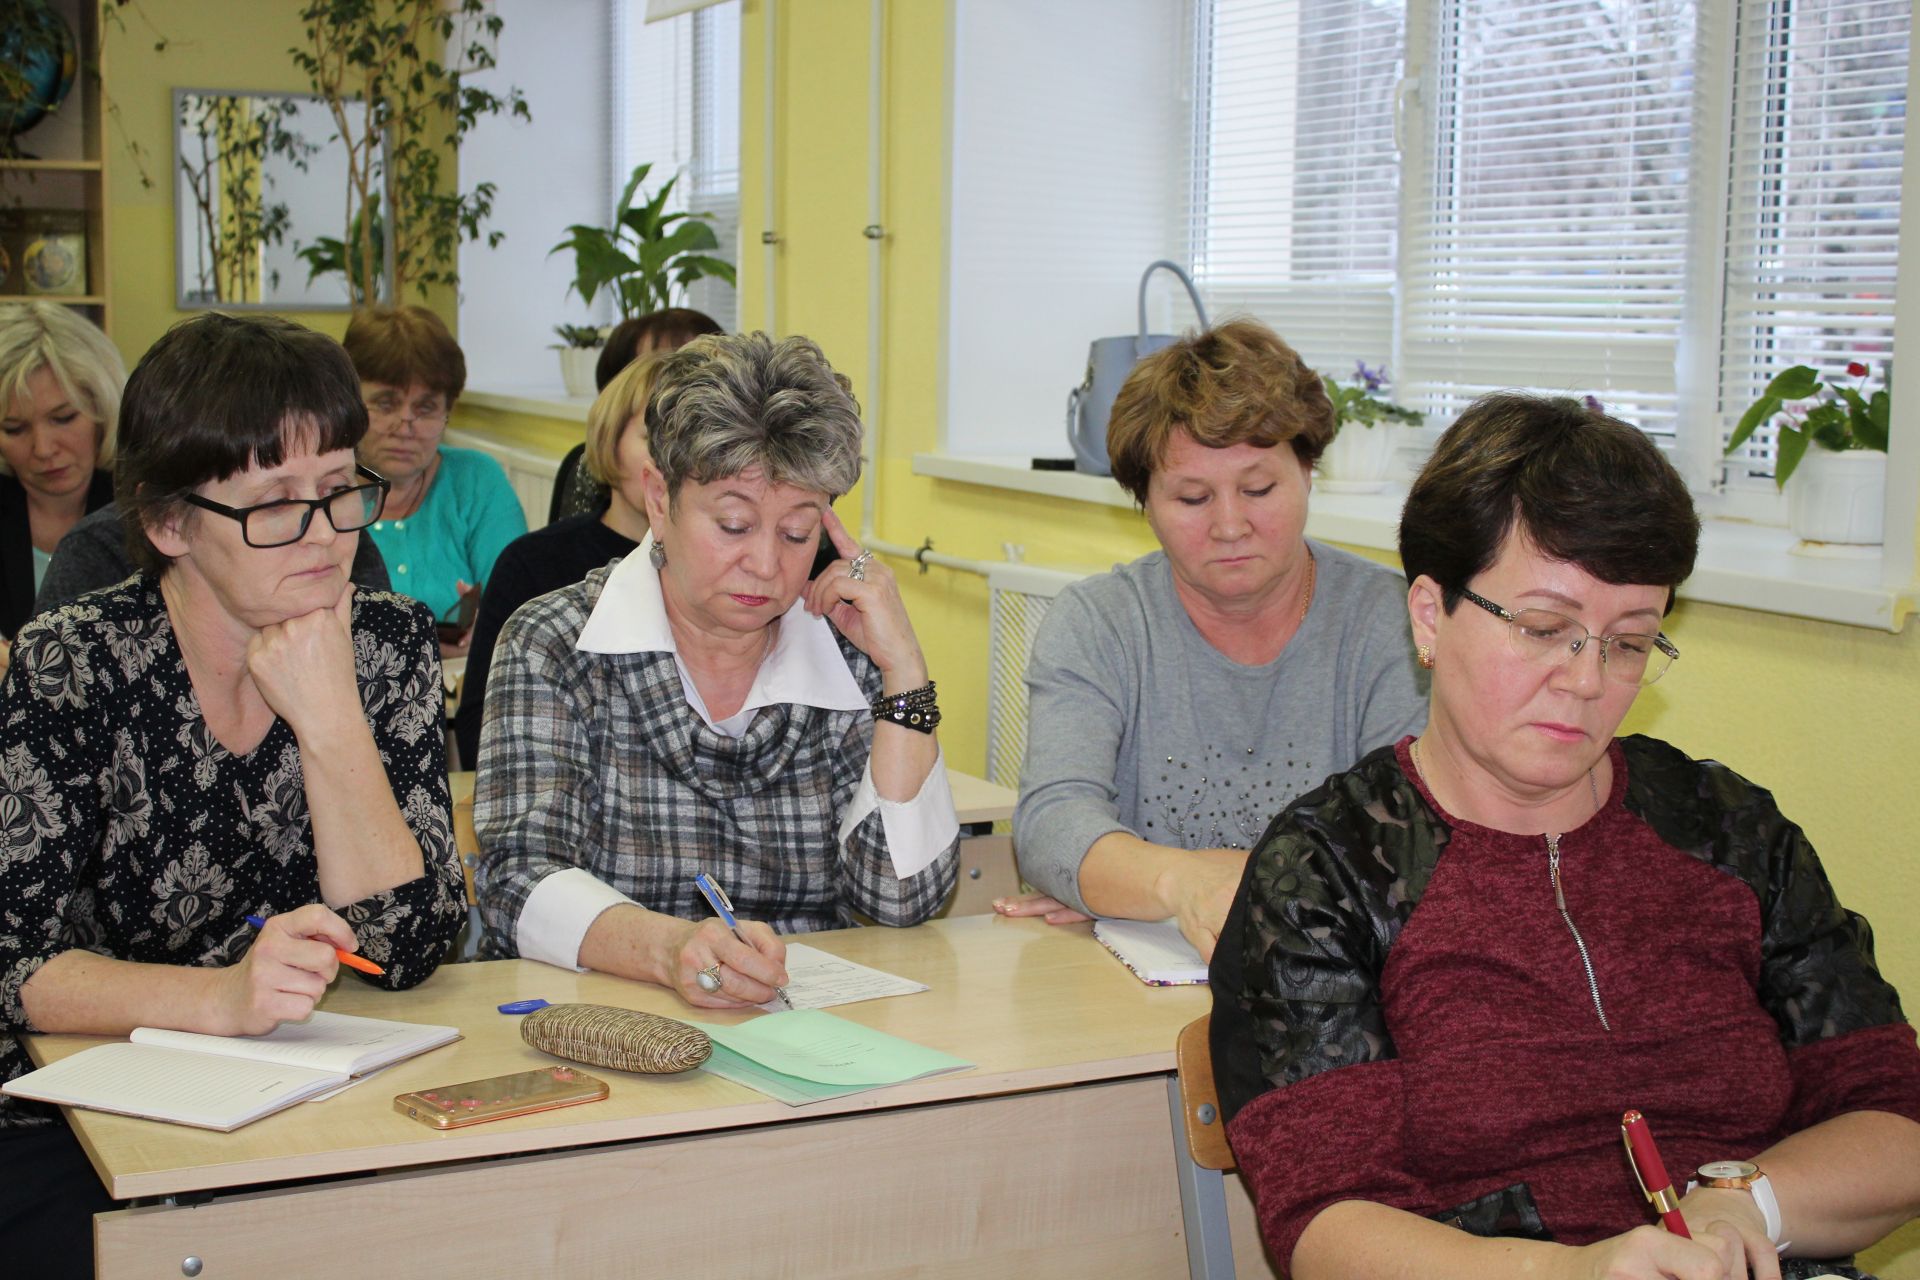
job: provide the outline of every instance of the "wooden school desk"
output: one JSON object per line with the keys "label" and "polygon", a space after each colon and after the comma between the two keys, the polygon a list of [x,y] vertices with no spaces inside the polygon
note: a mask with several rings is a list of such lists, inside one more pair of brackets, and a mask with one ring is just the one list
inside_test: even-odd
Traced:
{"label": "wooden school desk", "polygon": [[[113,1195],[156,1200],[95,1219],[100,1276],[281,1277],[363,1275],[955,1276],[1037,1274],[1163,1277],[1186,1273],[1188,1254],[1170,1089],[1175,1034],[1208,1006],[1205,988],[1146,988],[1078,927],[986,915],[940,920],[910,931],[872,928],[814,935],[807,940],[861,962],[929,983],[930,992],[841,1007],[838,1014],[968,1058],[976,1068],[796,1110],[703,1072],[653,1078],[593,1068],[613,1086],[609,1101],[439,1133],[393,1111],[394,1094],[550,1064],[518,1038],[518,1022],[493,1006],[529,996],[689,1014],[677,997],[661,988],[521,961],[448,965],[411,993],[382,993],[343,976],[324,1003],[339,1011],[461,1026],[466,1039],[396,1066],[329,1101],[302,1104],[227,1135],[79,1110],[67,1114]],[[101,1042],[89,1036],[28,1037],[38,1063]]]}

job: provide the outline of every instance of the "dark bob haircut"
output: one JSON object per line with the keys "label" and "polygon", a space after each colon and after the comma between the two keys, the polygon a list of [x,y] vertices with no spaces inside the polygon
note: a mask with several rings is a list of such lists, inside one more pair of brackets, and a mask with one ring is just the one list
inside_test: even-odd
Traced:
{"label": "dark bob haircut", "polygon": [[642,353],[674,351],[697,337],[725,332],[721,325],[703,312],[691,308],[669,307],[623,321],[611,331],[596,363],[596,390],[604,390],[617,375]]}
{"label": "dark bob haircut", "polygon": [[1690,495],[1677,470],[1640,429],[1571,398],[1500,392],[1475,400],[1445,433],[1412,486],[1400,522],[1399,549],[1408,582],[1426,574],[1443,589],[1444,607],[1451,614],[1474,577],[1494,564],[1507,540],[1518,531],[1548,558],[1574,565],[1607,584],[1664,585],[1670,593],[1692,573],[1701,526]]}
{"label": "dark bob haircut", "polygon": [[279,317],[211,313],[176,324],[144,354],[128,380],[121,408],[119,454],[115,469],[115,490],[134,563],[147,572],[163,573],[168,563],[151,544],[145,529],[175,514],[187,492],[254,467],[280,466],[290,449],[310,446],[320,453],[356,448],[369,424],[356,372],[344,349],[331,338]]}

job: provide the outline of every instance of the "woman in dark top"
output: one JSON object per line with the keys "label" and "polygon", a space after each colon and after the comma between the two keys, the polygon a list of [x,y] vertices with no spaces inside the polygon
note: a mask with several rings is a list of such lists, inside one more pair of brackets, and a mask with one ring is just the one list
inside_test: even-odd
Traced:
{"label": "woman in dark top", "polygon": [[[0,1031],[124,1035],[136,1025],[250,1035],[308,1016],[337,973],[336,947],[359,952],[385,968],[375,985],[398,989],[421,983],[441,961],[464,915],[462,879],[452,844],[436,633],[426,608],[396,595],[356,592],[346,576],[360,532],[380,514],[386,483],[355,464],[353,449],[368,422],[351,363],[335,342],[284,320],[208,314],[176,326],[146,354],[126,387],[127,447],[117,469],[118,495],[143,573],[37,618],[22,629],[0,703]],[[89,1266],[90,1216],[105,1203],[76,1144],[50,1110],[12,1101],[0,1107],[0,1256],[36,1275]],[[28,1069],[23,1050],[8,1036],[0,1077]]]}
{"label": "woman in dark top", "polygon": [[[83,515],[111,501],[115,434],[125,370],[118,352],[104,333],[64,305],[36,300],[0,305],[0,636],[9,643],[32,612],[37,589],[56,545]],[[0,670],[4,670],[5,644],[0,642]]]}
{"label": "woman in dark top", "polygon": [[603,389],[588,412],[584,465],[595,482],[609,489],[610,502],[598,512],[568,517],[514,540],[499,555],[475,621],[454,729],[461,765],[476,768],[488,669],[499,633],[516,609],[532,599],[583,580],[587,574],[631,552],[648,531],[640,476],[649,459],[644,416],[656,361],[651,353],[626,365]]}
{"label": "woman in dark top", "polygon": [[[1649,737],[1615,735],[1638,694],[1680,656],[1661,622],[1694,562],[1699,526],[1685,483],[1643,432],[1574,401],[1503,393],[1471,405],[1442,439],[1410,491],[1399,531],[1413,637],[1432,676],[1428,727],[1329,778],[1276,818],[1256,850],[1212,961],[1212,1057],[1232,1143],[1274,1258],[1298,1280],[1418,1276],[1425,1280],[1761,1280],[1859,1272],[1835,1259],[1871,1244],[1920,1211],[1920,1053],[1895,991],[1877,972],[1867,922],[1841,906],[1805,834],[1750,780]],[[1621,1117],[1641,1110],[1656,1132],[1691,1240],[1661,1230],[1622,1153]]]}

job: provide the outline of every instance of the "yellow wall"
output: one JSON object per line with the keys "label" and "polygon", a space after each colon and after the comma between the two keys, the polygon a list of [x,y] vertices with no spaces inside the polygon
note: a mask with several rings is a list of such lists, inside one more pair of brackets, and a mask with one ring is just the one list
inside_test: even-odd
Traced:
{"label": "yellow wall", "polygon": [[[304,41],[298,0],[142,0],[106,22],[104,60],[108,103],[118,111],[107,121],[108,229],[113,337],[130,365],[174,322],[196,313],[176,309],[172,96],[173,88],[308,92],[311,85],[293,63],[288,50]],[[290,318],[337,337],[345,331],[346,312],[285,312]],[[436,294],[428,303],[452,324],[451,299]],[[142,154],[137,164],[132,150],[136,144]],[[142,167],[153,185],[142,184]]]}

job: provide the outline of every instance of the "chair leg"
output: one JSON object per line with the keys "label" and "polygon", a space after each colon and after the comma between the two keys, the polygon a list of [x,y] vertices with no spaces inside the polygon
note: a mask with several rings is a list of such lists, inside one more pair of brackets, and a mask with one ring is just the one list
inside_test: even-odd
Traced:
{"label": "chair leg", "polygon": [[1191,1158],[1187,1142],[1185,1112],[1178,1075],[1167,1077],[1168,1102],[1172,1126],[1175,1163],[1186,1237],[1190,1274],[1195,1280],[1234,1280],[1236,1274],[1222,1171],[1199,1167]]}

